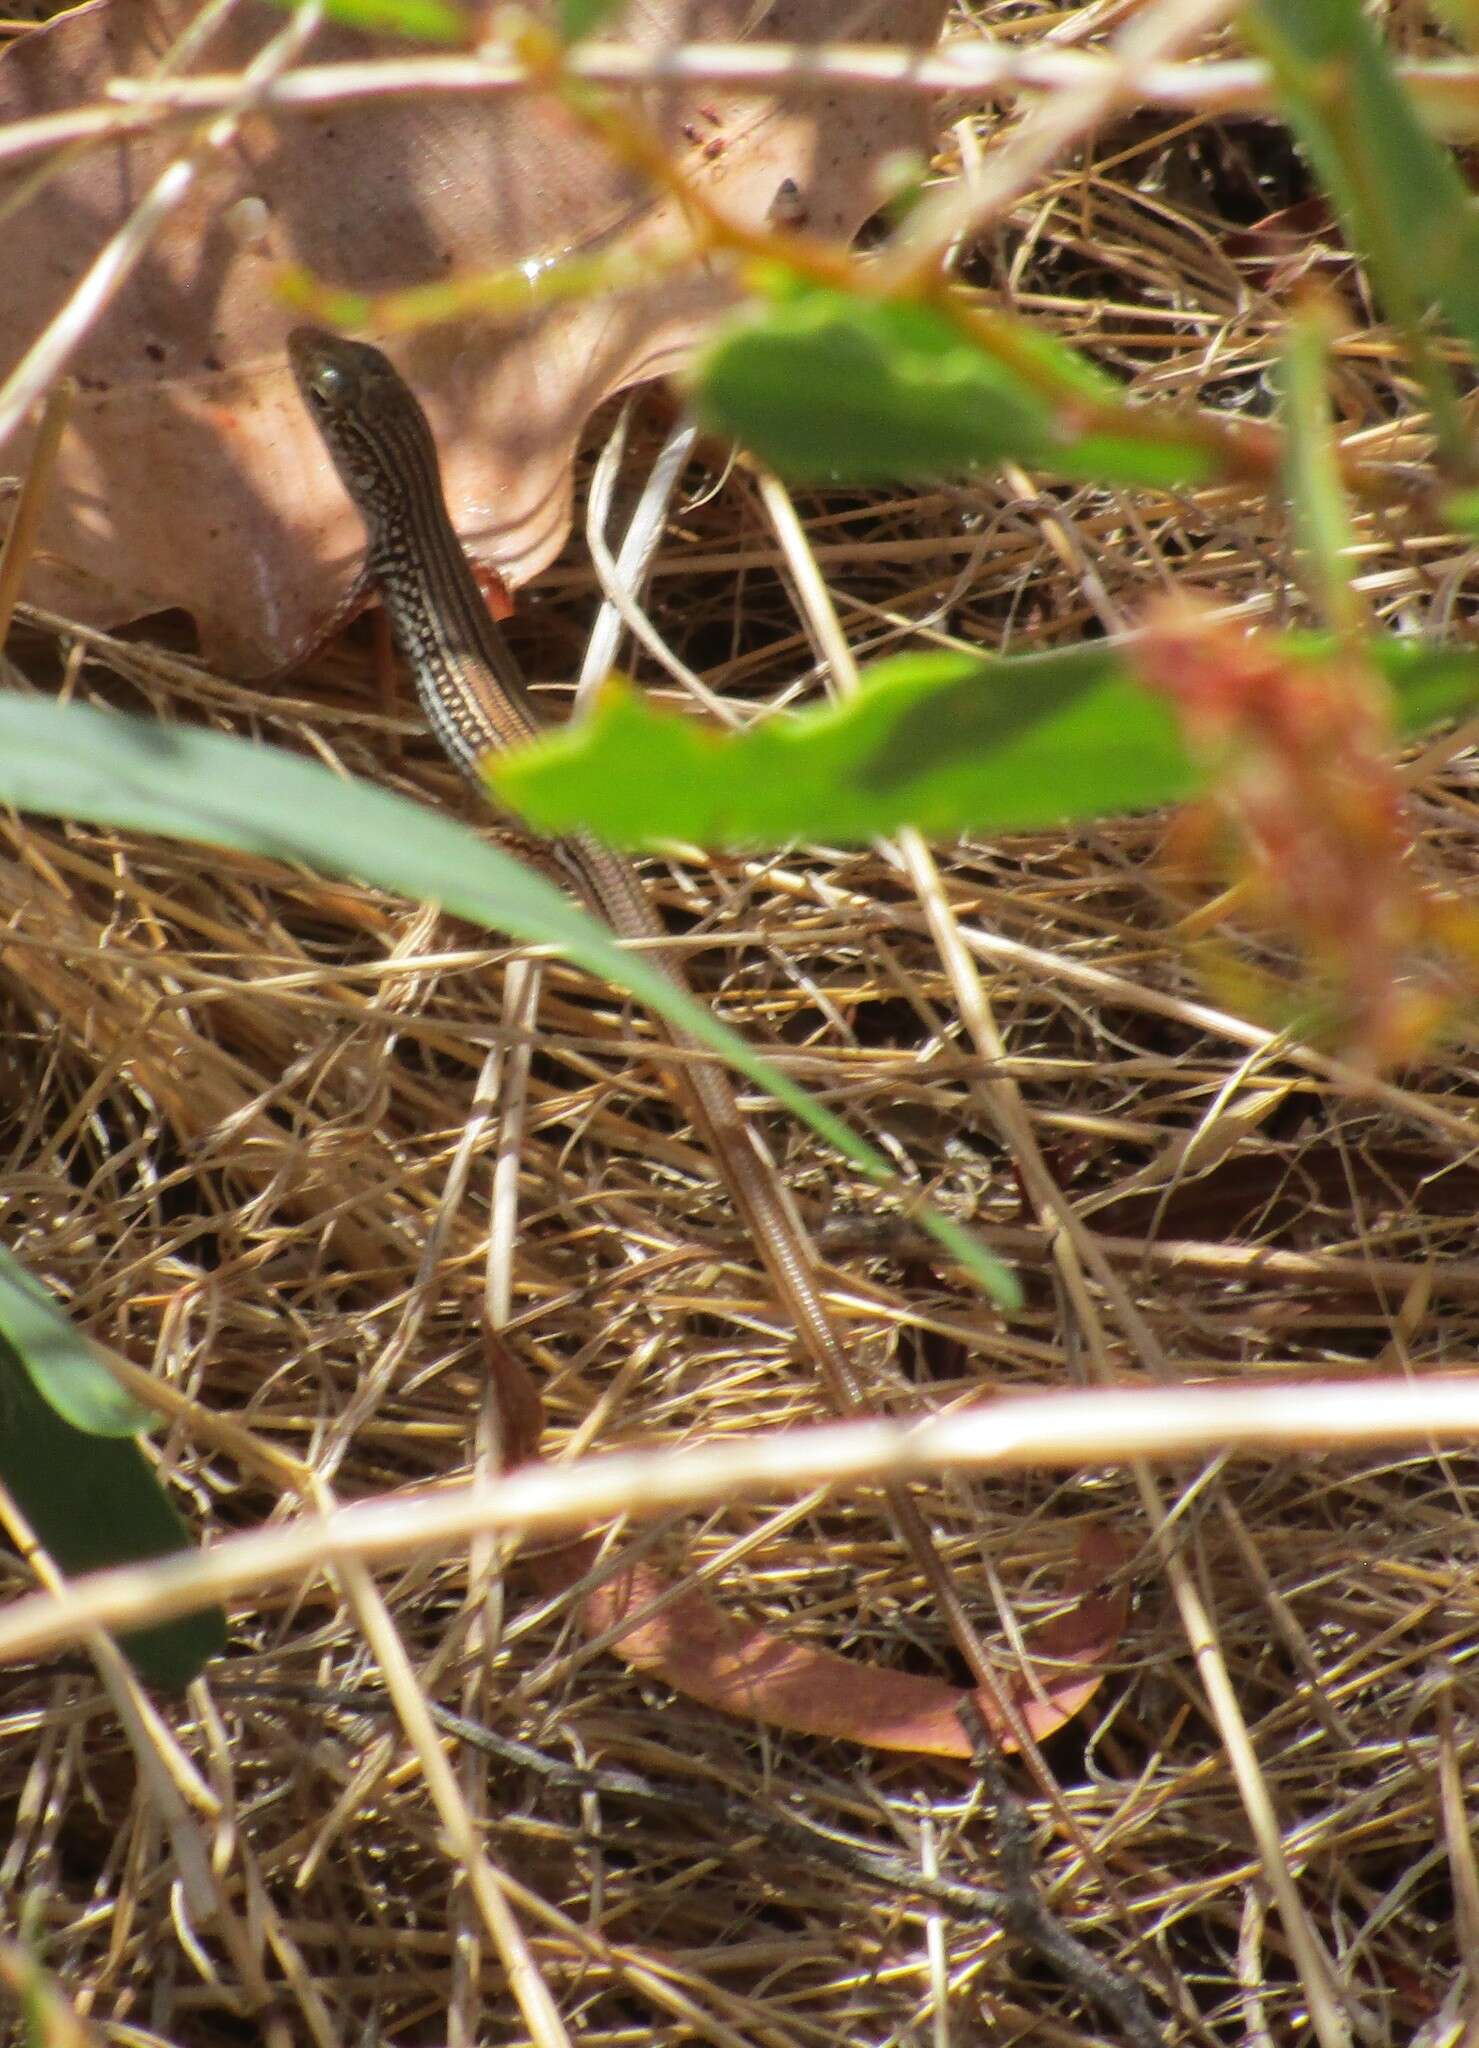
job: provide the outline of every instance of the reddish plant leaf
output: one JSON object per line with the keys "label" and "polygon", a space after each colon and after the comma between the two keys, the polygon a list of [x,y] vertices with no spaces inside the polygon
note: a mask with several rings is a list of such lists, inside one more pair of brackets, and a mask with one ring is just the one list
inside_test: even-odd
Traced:
{"label": "reddish plant leaf", "polygon": [[[853,1741],[870,1748],[965,1758],[972,1752],[957,1710],[968,1695],[938,1679],[875,1667],[828,1650],[795,1643],[727,1613],[700,1587],[679,1591],[659,1615],[637,1624],[614,1645],[627,1664],[718,1710],[796,1732]],[[1024,1674],[1004,1675],[1002,1685],[1035,1740],[1044,1740],[1080,1711],[1103,1681],[1102,1665],[1121,1637],[1128,1614],[1129,1588],[1104,1585],[1124,1562],[1123,1546],[1110,1528],[1091,1524],[1082,1535],[1067,1590],[1080,1596],[1075,1608],[1035,1631],[1029,1642],[1037,1667],[1032,1683]],[[671,1590],[674,1582],[655,1567],[638,1563],[586,1598],[580,1609],[580,1625],[590,1634],[602,1633]],[[579,1542],[539,1558],[540,1581],[552,1591],[574,1584],[596,1561],[598,1546]],[[1016,1746],[990,1699],[977,1692],[976,1703],[1006,1752]]]}
{"label": "reddish plant leaf", "polygon": [[1204,945],[1203,956],[1242,1010],[1334,1033],[1346,1059],[1380,1068],[1413,1060],[1453,1015],[1470,1009],[1479,990],[1479,919],[1470,903],[1427,880],[1414,858],[1416,824],[1395,756],[1391,703],[1380,671],[1360,649],[1338,649],[1322,660],[1296,659],[1275,637],[1220,621],[1207,606],[1184,596],[1156,605],[1131,655],[1147,686],[1170,699],[1192,749],[1205,759],[1213,778],[1211,797],[1180,815],[1170,839],[1168,868],[1221,886],[1229,876],[1237,883],[1236,919],[1301,948],[1299,975],[1286,980],[1253,958]]}
{"label": "reddish plant leaf", "polygon": [[[635,252],[680,230],[672,203],[657,204],[548,96],[503,94],[363,102],[309,115],[253,116],[199,180],[73,359],[80,385],[26,596],[104,626],[176,606],[193,615],[206,654],[244,673],[280,669],[321,636],[353,599],[362,533],[292,389],[283,349],[294,316],[274,295],[280,265],[292,262],[347,290],[377,291],[618,247]],[[452,514],[471,551],[520,585],[554,555],[569,528],[571,454],[585,418],[610,393],[675,368],[731,290],[721,272],[696,269],[617,296],[550,307],[511,327],[464,322],[390,345],[425,402],[441,442]],[[789,179],[813,232],[850,237],[875,203],[868,165],[925,139],[926,110],[916,100],[831,89],[771,101],[662,87],[637,102],[680,163],[740,221],[763,224]],[[75,156],[28,194],[35,158],[5,167],[6,290],[0,302],[0,369],[8,372],[181,144],[142,135]],[[0,124],[101,100],[111,78],[148,75],[196,8],[186,0],[96,0],[21,38],[0,60]],[[944,0],[772,0],[760,25],[766,37],[811,44],[835,35],[929,46],[937,37]],[[627,0],[607,32],[651,45],[740,37],[756,16],[752,0]],[[284,21],[264,0],[240,0],[194,60],[196,71],[240,70]],[[318,62],[406,48],[328,28],[306,52]],[[6,471],[23,468],[25,443],[7,448]]]}

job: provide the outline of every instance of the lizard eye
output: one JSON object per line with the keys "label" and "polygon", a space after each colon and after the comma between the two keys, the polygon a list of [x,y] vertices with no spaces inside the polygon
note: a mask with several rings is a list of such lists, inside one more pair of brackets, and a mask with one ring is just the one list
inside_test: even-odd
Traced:
{"label": "lizard eye", "polygon": [[312,398],[322,410],[332,409],[345,399],[347,388],[347,379],[342,367],[331,362],[320,362],[314,366],[307,381],[307,388]]}

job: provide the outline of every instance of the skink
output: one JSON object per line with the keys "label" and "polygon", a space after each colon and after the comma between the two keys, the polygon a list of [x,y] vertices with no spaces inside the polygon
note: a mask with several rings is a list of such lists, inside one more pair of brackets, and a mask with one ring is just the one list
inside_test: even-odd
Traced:
{"label": "skink", "polygon": [[[290,354],[299,389],[369,536],[368,564],[430,726],[450,758],[481,790],[478,761],[537,732],[522,674],[479,589],[445,507],[434,439],[421,407],[386,357],[374,347],[301,327],[290,336]],[[865,1405],[851,1360],[820,1297],[809,1246],[764,1141],[743,1116],[725,1072],[691,1036],[657,1019],[670,1044],[699,1057],[682,1065],[682,1084],[695,1129],[706,1144],[839,1414]],[[678,987],[691,994],[680,960],[661,944],[667,936],[633,868],[612,851],[582,833],[552,848],[618,937],[657,943],[650,955]],[[998,1723],[1028,1739],[1001,1694],[974,1627],[914,1499],[901,1485],[885,1488],[890,1510]]]}
{"label": "skink", "polygon": [[[290,336],[289,352],[300,391],[338,472],[366,527],[369,540],[367,572],[377,588],[431,729],[454,764],[477,785],[480,759],[538,733],[521,671],[474,577],[446,510],[434,440],[423,410],[399,374],[379,349],[301,327]],[[851,1360],[821,1299],[808,1246],[764,1142],[742,1114],[726,1075],[695,1040],[658,1020],[670,1043],[701,1056],[681,1069],[687,1107],[755,1241],[779,1295],[828,1383],[834,1405],[845,1411],[861,1404]],[[688,992],[688,981],[674,952],[662,950],[663,927],[634,868],[620,856],[582,833],[553,848],[599,914],[623,938],[659,943],[648,953],[674,983]]]}

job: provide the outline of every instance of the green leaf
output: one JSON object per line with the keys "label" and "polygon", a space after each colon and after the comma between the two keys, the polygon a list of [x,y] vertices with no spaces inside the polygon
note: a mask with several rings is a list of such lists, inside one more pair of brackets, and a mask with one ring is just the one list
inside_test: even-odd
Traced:
{"label": "green leaf", "polygon": [[[398,34],[411,39],[464,44],[469,38],[469,20],[464,11],[449,0],[323,0],[326,17],[368,32]],[[279,5],[296,6],[301,0],[277,0]]]}
{"label": "green leaf", "polygon": [[1463,533],[1479,533],[1479,488],[1453,491],[1445,497],[1440,508],[1441,517],[1452,531]]}
{"label": "green leaf", "polygon": [[[768,845],[809,838],[840,844],[861,843],[909,824],[936,835],[1026,829],[1157,805],[1186,796],[1200,782],[1168,707],[1138,686],[1123,647],[1097,645],[1044,655],[1001,659],[945,654],[900,657],[877,666],[851,701],[729,735],[686,715],[660,711],[623,686],[607,686],[592,717],[500,759],[491,777],[502,799],[545,831],[590,828],[611,843],[637,847],[673,838],[711,846]],[[1369,651],[1392,685],[1404,729],[1414,730],[1463,709],[1479,696],[1479,652],[1377,640]],[[1328,653],[1330,643],[1307,639],[1284,643],[1295,656]]]}
{"label": "green leaf", "polygon": [[563,41],[572,42],[591,34],[616,10],[620,0],[558,0],[556,12],[557,30]]}
{"label": "green leaf", "polygon": [[24,1366],[37,1391],[70,1426],[93,1435],[112,1437],[132,1436],[151,1426],[156,1418],[122,1388],[46,1290],[4,1248],[0,1246],[0,1335]]}
{"label": "green leaf", "polygon": [[1011,362],[977,345],[940,312],[926,305],[879,300],[773,278],[779,299],[729,325],[700,357],[695,374],[695,404],[706,423],[736,437],[787,476],[857,484],[957,475],[1012,459],[1050,468],[1061,475],[1120,484],[1179,487],[1206,480],[1213,468],[1206,448],[1157,429],[1153,410],[1126,405],[1113,382],[1057,340],[1003,318],[994,324],[1010,345]]}
{"label": "green leaf", "polygon": [[[0,1247],[0,1477],[47,1551],[68,1574],[161,1556],[190,1547],[190,1534],[133,1437],[156,1419],[121,1388],[46,1290],[4,1249]],[[214,1609],[119,1639],[140,1677],[173,1688],[188,1683],[225,1642],[225,1616]]]}
{"label": "green leaf", "polygon": [[[0,1337],[0,1478],[49,1554],[68,1576],[114,1565],[142,1562],[191,1548],[190,1535],[136,1441],[114,1435],[100,1436],[74,1427],[36,1390],[34,1360],[24,1362],[6,1337]],[[189,1683],[226,1641],[225,1619],[219,1608],[119,1636],[120,1645],[142,1679],[162,1686],[179,1687]]]}
{"label": "green leaf", "polygon": [[[220,735],[0,692],[0,800],[18,808],[243,849],[393,890],[536,944],[549,944],[690,1033],[794,1112],[878,1185],[894,1185],[897,1178],[883,1156],[636,952],[628,949],[551,884],[456,823],[388,792],[341,778],[314,761]],[[1002,1304],[1014,1307],[1019,1297],[1009,1274],[973,1237],[926,1204],[912,1212]]]}
{"label": "green leaf", "polygon": [[1424,323],[1435,305],[1454,332],[1479,354],[1479,222],[1470,192],[1451,154],[1423,125],[1361,0],[1255,0],[1246,17],[1247,33],[1272,64],[1280,104],[1341,216],[1348,240],[1364,259],[1386,311],[1400,327],[1431,406],[1450,463],[1473,470],[1451,374],[1430,346]]}
{"label": "green leaf", "polygon": [[[1401,736],[1410,737],[1471,709],[1479,692],[1479,654],[1473,648],[1430,646],[1374,635],[1362,643],[1362,653],[1371,660],[1392,691],[1395,726]],[[1329,643],[1302,638],[1296,644],[1305,652],[1315,656],[1329,651]]]}

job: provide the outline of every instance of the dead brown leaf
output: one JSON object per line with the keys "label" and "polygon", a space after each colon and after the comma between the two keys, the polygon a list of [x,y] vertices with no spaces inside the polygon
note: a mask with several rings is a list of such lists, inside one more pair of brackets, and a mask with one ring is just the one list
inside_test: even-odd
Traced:
{"label": "dead brown leaf", "polygon": [[[680,225],[671,202],[656,203],[548,96],[505,94],[370,102],[245,120],[229,150],[212,160],[71,362],[81,386],[25,595],[88,623],[110,626],[176,606],[193,616],[206,655],[243,673],[283,668],[321,636],[351,601],[362,544],[358,525],[297,402],[283,353],[293,316],[274,291],[281,264],[304,264],[326,283],[371,292],[672,237]],[[546,309],[511,327],[463,323],[390,346],[427,406],[443,449],[449,505],[471,552],[520,585],[553,556],[569,530],[571,453],[586,417],[610,393],[676,367],[732,287],[713,269],[666,277],[620,295]],[[874,204],[869,164],[926,136],[918,102],[832,90],[768,100],[653,87],[637,103],[683,167],[738,219],[759,226],[789,178],[815,232],[850,237]],[[120,139],[56,161],[38,185],[34,160],[20,160],[0,182],[6,214],[7,289],[0,307],[0,366],[9,371],[183,142],[179,133]],[[101,101],[110,79],[149,76],[195,11],[182,0],[97,0],[20,39],[0,60],[0,123]],[[736,39],[753,24],[753,0],[632,0],[609,30],[635,42]],[[942,0],[865,0],[843,11],[848,36],[929,46],[939,32]],[[265,0],[241,0],[187,69],[239,72],[283,22]],[[816,44],[839,29],[832,0],[774,0],[761,23],[766,38]],[[382,52],[368,37],[323,30],[306,53],[316,63]],[[6,466],[24,467],[23,439]]]}
{"label": "dead brown leaf", "polygon": [[[636,1562],[588,1595],[579,1605],[579,1625],[589,1636],[602,1635],[660,1600],[663,1607],[619,1636],[613,1647],[628,1665],[715,1709],[797,1732],[852,1741],[869,1748],[966,1758],[972,1746],[958,1713],[968,1695],[941,1680],[868,1664],[817,1646],[798,1643],[730,1614],[701,1585],[681,1588],[657,1566]],[[1003,1690],[1035,1741],[1045,1740],[1081,1710],[1103,1682],[1102,1665],[1123,1635],[1131,1592],[1121,1573],[1127,1555],[1119,1536],[1104,1523],[1089,1523],[1081,1534],[1065,1590],[1076,1604],[1029,1634],[1028,1647],[1041,1668],[1003,1680]],[[497,1332],[484,1325],[485,1352],[500,1412],[504,1470],[537,1455],[543,1423],[543,1405],[525,1364]],[[576,1585],[599,1561],[600,1543],[584,1539],[539,1553],[534,1564],[540,1583],[552,1594]],[[977,1691],[976,1705],[1005,1752],[1017,1747],[993,1698]]]}
{"label": "dead brown leaf", "polygon": [[[714,1708],[794,1732],[852,1741],[869,1748],[966,1758],[972,1747],[958,1714],[967,1694],[937,1678],[874,1666],[813,1645],[789,1641],[762,1626],[735,1618],[696,1585],[673,1594],[673,1582],[657,1567],[637,1563],[587,1597],[580,1608],[580,1625],[593,1636],[614,1628],[625,1617],[666,1596],[667,1605],[620,1637],[614,1647],[627,1664]],[[1034,1739],[1042,1742],[1081,1710],[1103,1682],[1102,1664],[1121,1638],[1128,1613],[1129,1589],[1105,1584],[1124,1562],[1123,1546],[1109,1527],[1095,1523],[1081,1537],[1067,1591],[1079,1596],[1074,1607],[1030,1635],[1029,1648],[1042,1667],[1031,1676],[1018,1673],[1003,1688]],[[549,1590],[574,1584],[596,1561],[597,1545],[575,1544],[540,1558],[540,1578]],[[977,1691],[975,1702],[1005,1752],[1017,1747],[992,1699]]]}

